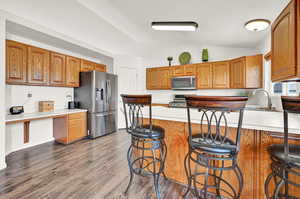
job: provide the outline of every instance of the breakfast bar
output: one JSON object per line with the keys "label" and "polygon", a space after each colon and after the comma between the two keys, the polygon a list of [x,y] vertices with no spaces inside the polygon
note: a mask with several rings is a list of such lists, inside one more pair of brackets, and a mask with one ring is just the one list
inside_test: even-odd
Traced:
{"label": "breakfast bar", "polygon": [[[264,198],[264,183],[267,176],[271,172],[270,165],[271,161],[267,151],[267,147],[273,144],[283,143],[283,112],[277,111],[261,111],[245,110],[241,135],[241,139],[240,150],[238,158],[238,163],[244,176],[244,186],[241,198],[253,199],[260,198]],[[171,108],[163,104],[155,104],[152,108],[152,123],[165,129],[165,139],[168,150],[165,166],[165,171],[167,178],[182,184],[187,184],[186,176],[184,166],[184,161],[185,157],[188,152],[188,132],[187,113],[186,108]],[[291,144],[300,143],[300,130],[299,115],[294,114],[289,117],[289,129],[290,133],[289,138]],[[227,117],[229,129],[229,133],[234,133],[238,114],[232,111]],[[200,127],[200,118],[197,117],[198,110],[191,110],[191,119],[193,127]],[[231,180],[232,173],[224,173],[223,177],[234,184],[238,183],[234,180]],[[295,189],[291,188],[290,190],[295,196],[300,196]],[[300,177],[292,176],[290,177],[300,180]],[[146,124],[149,119],[144,119]]]}

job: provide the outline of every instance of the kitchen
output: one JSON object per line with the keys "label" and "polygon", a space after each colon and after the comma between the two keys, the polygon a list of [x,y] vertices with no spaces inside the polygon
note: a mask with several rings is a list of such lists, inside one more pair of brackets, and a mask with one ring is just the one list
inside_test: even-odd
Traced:
{"label": "kitchen", "polygon": [[[241,149],[238,159],[244,178],[244,185],[241,198],[265,198],[264,183],[271,170],[267,146],[276,143],[283,143],[284,122],[280,95],[295,96],[299,94],[298,71],[297,36],[298,25],[293,24],[297,6],[292,4],[284,10],[290,1],[274,2],[270,0],[222,3],[214,1],[206,1],[204,7],[197,2],[186,5],[181,2],[172,3],[168,1],[160,3],[158,7],[148,2],[103,1],[99,2],[93,0],[37,2],[33,0],[26,3],[13,0],[0,2],[0,58],[2,66],[0,70],[0,101],[3,108],[0,112],[0,169],[0,178],[3,182],[0,187],[0,196],[6,198],[41,198],[45,197],[66,198],[82,198],[85,193],[90,198],[118,198],[122,197],[130,178],[126,157],[126,153],[130,144],[130,136],[123,130],[126,126],[123,104],[120,94],[152,94],[152,123],[164,129],[167,152],[164,172],[168,180],[160,180],[161,194],[168,198],[182,198],[186,190],[187,179],[184,166],[184,158],[188,151],[188,119],[183,95],[218,96],[249,96],[243,120],[241,135]],[[117,75],[119,83],[113,91],[118,91],[111,98],[117,106],[115,117],[104,120],[119,129],[116,133],[94,139],[84,139],[91,131],[89,103],[83,103],[81,98],[90,94],[75,94],[82,86],[82,73],[92,70]],[[131,198],[156,198],[152,177],[135,177],[126,197]],[[154,30],[157,21],[179,21],[194,20],[190,25],[196,30],[191,32],[169,31],[160,31]],[[290,114],[288,126],[291,140],[299,145],[299,115]],[[246,24],[254,19],[267,19],[268,26],[265,31],[247,30]],[[34,174],[24,173],[19,165],[23,165],[24,172],[29,171],[31,164],[33,173],[41,167],[46,169],[39,178],[48,180],[38,180]],[[24,114],[11,116],[8,109],[15,106],[24,106]],[[237,125],[238,114],[232,113],[228,118],[228,125],[231,130]],[[52,112],[39,113],[39,102],[49,104],[49,100]],[[33,180],[12,190],[10,184],[15,185],[23,181],[22,174]],[[96,100],[103,100],[106,94],[100,88],[95,92]],[[280,16],[290,16],[290,25],[275,19]],[[34,188],[33,193],[25,193],[27,189],[33,188],[36,182],[44,183],[41,188]],[[80,101],[80,109],[67,109],[74,101]],[[191,111],[193,123],[200,123],[195,111]],[[169,7],[176,10],[182,7],[184,11],[167,14]],[[237,12],[223,17],[224,10],[233,9]],[[30,66],[39,65],[41,61],[34,56],[42,57],[44,69]],[[181,62],[180,54],[187,54],[188,62]],[[216,18],[208,11],[216,8],[219,14]],[[208,49],[208,60],[203,58],[203,49]],[[297,195],[297,190],[293,185],[289,193]],[[63,186],[72,184],[73,180],[75,185],[64,191]],[[281,25],[278,32],[274,31],[275,23]],[[15,46],[22,58],[16,59]],[[280,34],[289,34],[290,40],[279,40],[287,37]],[[17,170],[16,176],[4,176]],[[36,161],[46,161],[44,166]],[[269,12],[265,11],[264,7],[270,7]],[[278,46],[274,45],[274,40],[278,41]],[[57,167],[65,162],[65,167]],[[67,8],[69,16],[64,15]],[[92,187],[90,192],[86,191],[88,187]],[[294,80],[284,83],[280,83],[286,80]],[[182,79],[184,88],[188,90],[182,90]],[[64,133],[63,142],[60,136]],[[255,9],[248,10],[253,5]],[[62,71],[59,65],[64,65]],[[151,8],[157,11],[152,13]],[[289,27],[292,31],[286,32]],[[290,15],[284,15],[287,11]]]}

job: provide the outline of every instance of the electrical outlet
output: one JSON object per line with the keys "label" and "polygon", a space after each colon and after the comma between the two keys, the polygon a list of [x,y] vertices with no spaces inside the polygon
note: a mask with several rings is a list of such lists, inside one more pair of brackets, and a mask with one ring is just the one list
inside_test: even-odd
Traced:
{"label": "electrical outlet", "polygon": [[30,94],[29,92],[27,95],[28,98],[31,98],[32,96],[31,92]]}

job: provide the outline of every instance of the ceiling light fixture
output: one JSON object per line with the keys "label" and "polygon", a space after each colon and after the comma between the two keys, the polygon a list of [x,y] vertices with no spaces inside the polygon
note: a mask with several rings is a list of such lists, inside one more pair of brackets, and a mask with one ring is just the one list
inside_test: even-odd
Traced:
{"label": "ceiling light fixture", "polygon": [[183,21],[181,22],[178,21],[174,22],[152,22],[152,24],[151,25],[154,30],[171,31],[196,31],[197,27],[198,29],[198,24],[196,22],[188,21]]}
{"label": "ceiling light fixture", "polygon": [[268,28],[270,25],[271,24],[269,20],[263,19],[253,19],[255,20],[251,20],[246,23],[245,24],[245,28],[250,31],[257,32],[262,31]]}

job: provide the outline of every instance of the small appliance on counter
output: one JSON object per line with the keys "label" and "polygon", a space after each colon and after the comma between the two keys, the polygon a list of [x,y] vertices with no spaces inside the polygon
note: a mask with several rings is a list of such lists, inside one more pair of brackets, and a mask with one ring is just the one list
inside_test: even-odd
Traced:
{"label": "small appliance on counter", "polygon": [[68,109],[79,109],[80,107],[80,102],[76,101],[69,101],[68,104]]}
{"label": "small appliance on counter", "polygon": [[24,112],[24,107],[22,106],[12,106],[9,110],[11,114],[11,115],[15,115],[20,114]]}
{"label": "small appliance on counter", "polygon": [[180,108],[185,108],[187,106],[185,98],[186,95],[183,95],[175,94],[173,98],[173,102],[172,100],[169,104],[169,107]]}

